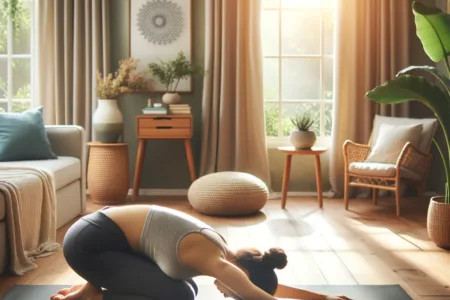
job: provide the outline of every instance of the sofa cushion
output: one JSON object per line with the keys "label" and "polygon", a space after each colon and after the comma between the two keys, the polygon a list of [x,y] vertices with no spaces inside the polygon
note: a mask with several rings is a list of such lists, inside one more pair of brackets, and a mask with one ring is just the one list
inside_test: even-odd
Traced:
{"label": "sofa cushion", "polygon": [[14,161],[12,162],[0,162],[0,166],[19,166],[41,168],[45,170],[53,172],[55,175],[55,185],[56,191],[63,187],[81,178],[81,164],[80,159],[74,157],[60,156],[57,159],[45,160]]}
{"label": "sofa cushion", "polygon": [[56,156],[52,150],[49,140],[47,136],[43,119],[43,107],[35,108],[19,113],[0,113],[0,161],[15,161],[28,160],[51,159],[56,159]]}
{"label": "sofa cushion", "polygon": [[[358,162],[354,162],[349,165],[349,172],[352,174],[364,176],[375,177],[396,177],[396,164],[378,163]],[[400,177],[413,180],[421,180],[421,176],[405,168],[401,168]]]}

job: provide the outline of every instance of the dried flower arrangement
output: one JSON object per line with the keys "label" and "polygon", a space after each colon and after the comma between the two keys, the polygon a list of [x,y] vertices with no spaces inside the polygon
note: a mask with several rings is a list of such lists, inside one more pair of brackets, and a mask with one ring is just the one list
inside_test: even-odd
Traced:
{"label": "dried flower arrangement", "polygon": [[138,71],[137,67],[139,60],[132,58],[127,58],[119,61],[119,68],[114,74],[110,73],[106,76],[104,76],[97,70],[97,97],[100,99],[113,99],[124,93],[141,90],[150,90],[150,81],[147,77],[147,73],[143,71]]}

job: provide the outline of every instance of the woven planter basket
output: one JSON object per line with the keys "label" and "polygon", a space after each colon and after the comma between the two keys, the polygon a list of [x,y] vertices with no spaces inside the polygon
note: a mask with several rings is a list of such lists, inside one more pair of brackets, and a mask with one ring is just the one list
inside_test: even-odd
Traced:
{"label": "woven planter basket", "polygon": [[427,220],[427,227],[428,233],[432,241],[439,247],[445,249],[450,249],[450,204],[444,204],[444,197],[432,197],[429,204]]}
{"label": "woven planter basket", "polygon": [[255,214],[266,204],[269,193],[267,186],[262,180],[250,174],[239,172],[219,172],[206,175],[196,180],[189,189],[188,194],[188,198],[190,203],[195,210],[206,215],[227,216],[238,216]]}

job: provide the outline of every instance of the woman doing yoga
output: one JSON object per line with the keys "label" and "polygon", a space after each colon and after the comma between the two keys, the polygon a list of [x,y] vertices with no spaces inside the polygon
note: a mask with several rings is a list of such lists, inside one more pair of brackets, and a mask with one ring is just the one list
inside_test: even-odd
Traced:
{"label": "woman doing yoga", "polygon": [[343,296],[337,297],[318,294],[278,284],[274,268],[282,269],[287,265],[287,259],[283,249],[273,248],[263,254],[254,249],[230,250],[222,236],[206,224],[184,213],[164,207],[152,205],[133,205],[104,209],[83,217],[70,227],[63,242],[63,252],[69,266],[79,275],[86,280],[86,284],[62,290],[49,299],[54,300],[190,300],[195,299],[198,289],[192,278],[201,275],[211,276],[216,279],[214,284],[224,296],[236,299],[254,300],[293,299],[349,299]]}

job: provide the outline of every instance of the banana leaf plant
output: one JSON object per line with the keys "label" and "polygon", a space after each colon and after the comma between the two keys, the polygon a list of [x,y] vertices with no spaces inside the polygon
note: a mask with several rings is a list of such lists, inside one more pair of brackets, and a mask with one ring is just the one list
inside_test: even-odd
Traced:
{"label": "banana leaf plant", "polygon": [[[436,68],[431,66],[411,66],[399,71],[395,78],[375,88],[365,94],[367,98],[378,103],[389,104],[396,104],[411,101],[417,101],[423,104],[432,110],[444,132],[445,140],[445,145],[440,145],[434,138],[433,141],[439,152],[442,159],[445,170],[446,179],[445,190],[445,203],[450,205],[450,193],[449,189],[450,173],[450,65],[448,59],[450,52],[450,15],[435,7],[429,7],[419,2],[413,1],[412,8],[416,29],[416,33],[420,40],[425,52],[433,62],[444,62],[446,69],[445,75]],[[426,74],[427,77],[415,75],[417,73]],[[446,153],[442,150],[447,149]]]}

